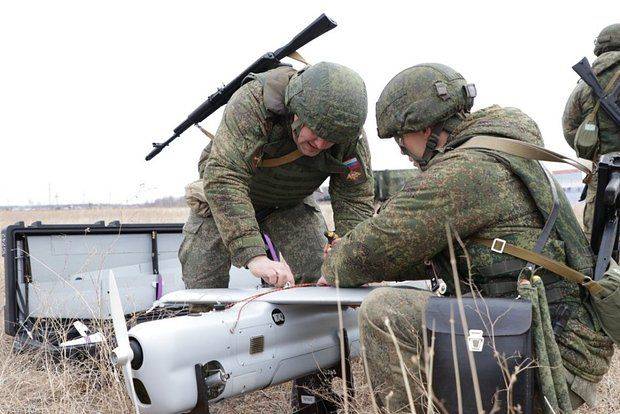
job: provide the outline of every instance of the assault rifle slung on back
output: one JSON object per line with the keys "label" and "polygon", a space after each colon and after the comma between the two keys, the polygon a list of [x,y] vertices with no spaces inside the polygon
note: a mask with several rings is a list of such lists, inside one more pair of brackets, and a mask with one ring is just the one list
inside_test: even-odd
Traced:
{"label": "assault rifle slung on back", "polygon": [[617,125],[620,125],[620,107],[617,102],[620,94],[620,81],[612,90],[612,91],[606,94],[603,88],[598,81],[593,71],[587,58],[584,58],[572,67],[573,69],[588,86],[589,86],[599,102],[602,108]]}
{"label": "assault rifle slung on back", "polygon": [[282,64],[280,60],[292,54],[303,46],[321,35],[334,28],[337,24],[323,13],[318,18],[293,38],[290,42],[273,52],[268,52],[259,58],[245,70],[231,81],[211,95],[180,124],[174,129],[174,133],[166,142],[152,144],[154,148],[145,158],[147,162],[158,154],[175,139],[191,126],[197,124],[205,119],[219,108],[227,103],[234,92],[240,88],[244,79],[251,73],[261,73],[275,68]]}

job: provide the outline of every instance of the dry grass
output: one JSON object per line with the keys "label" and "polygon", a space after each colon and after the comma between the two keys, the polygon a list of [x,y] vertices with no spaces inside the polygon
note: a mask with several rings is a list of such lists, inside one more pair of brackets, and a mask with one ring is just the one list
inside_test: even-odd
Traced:
{"label": "dry grass", "polygon": [[[105,353],[99,358],[78,362],[71,360],[52,361],[48,356],[41,352],[30,352],[17,355],[11,351],[12,337],[0,335],[0,413],[131,413],[131,405],[122,386],[107,362],[107,357]],[[0,211],[0,228],[22,220],[27,225],[38,220],[46,224],[61,223],[92,223],[99,220],[129,222],[183,222],[187,215],[187,208],[166,209],[110,209],[71,210]],[[4,282],[0,288],[0,300],[4,302]],[[4,275],[4,262],[0,266],[0,274]]]}
{"label": "dry grass", "polygon": [[[41,353],[28,353],[17,355],[11,352],[12,337],[0,334],[0,413],[128,413],[132,410],[122,384],[118,382],[104,355],[101,359],[78,362],[69,360],[53,361]],[[129,222],[183,222],[187,215],[187,208],[158,209],[154,208],[110,209],[31,211],[0,211],[0,228],[22,220],[27,224],[37,220],[47,223],[91,223],[99,220]],[[225,414],[250,413],[254,412],[271,413],[289,412],[290,384],[285,384],[228,400],[215,405],[211,412]],[[620,357],[616,355],[610,372],[599,385],[600,401],[596,408],[580,409],[578,413],[620,413],[620,402],[617,392],[620,381]],[[372,413],[370,398],[361,363],[357,361],[352,365],[356,387],[356,397],[349,409],[349,413]],[[0,302],[4,299],[3,282],[0,286]],[[0,274],[4,274],[3,263],[0,263]],[[329,217],[330,210],[325,211]],[[342,389],[336,385],[335,390]]]}

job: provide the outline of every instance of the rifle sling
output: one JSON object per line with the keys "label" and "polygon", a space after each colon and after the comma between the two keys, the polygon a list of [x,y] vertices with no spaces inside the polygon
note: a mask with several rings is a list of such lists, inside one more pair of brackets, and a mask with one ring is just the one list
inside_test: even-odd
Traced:
{"label": "rifle sling", "polygon": [[292,51],[288,56],[288,57],[306,65],[307,66],[311,65],[310,64],[298,51]]}
{"label": "rifle sling", "polygon": [[591,174],[591,170],[580,163],[570,158],[563,155],[533,144],[512,139],[485,135],[478,135],[473,137],[466,142],[454,149],[461,149],[476,148],[493,150],[528,159],[543,161],[566,163],[578,169],[586,174],[586,180]]}
{"label": "rifle sling", "polygon": [[541,254],[533,252],[511,244],[502,239],[490,239],[475,237],[470,240],[488,247],[493,251],[500,254],[505,253],[518,258],[537,265],[546,269],[570,281],[581,285],[588,289],[591,294],[596,295],[602,291],[601,286],[589,277],[569,267],[563,263],[553,260]]}
{"label": "rifle sling", "polygon": [[267,159],[261,159],[257,165],[258,167],[267,168],[272,168],[287,164],[292,162],[302,157],[304,155],[297,149],[283,156],[275,158]]}
{"label": "rifle sling", "polygon": [[[620,76],[620,70],[618,70],[613,76],[607,84],[603,92],[607,95],[612,91],[613,87]],[[596,98],[596,103],[590,115],[593,121],[595,120],[600,106],[600,100]]]}
{"label": "rifle sling", "polygon": [[[529,143],[493,136],[479,135],[473,137],[457,148],[459,149],[476,148],[493,150],[528,159],[544,161],[568,163],[586,174],[586,178],[592,173],[589,169],[578,162],[560,154]],[[530,251],[508,243],[501,239],[488,239],[473,237],[472,241],[485,245],[495,252],[508,254],[544,268],[568,280],[584,286],[592,294],[600,293],[602,289],[600,285],[589,277],[567,266],[563,263],[550,259],[538,252]],[[495,247],[498,242],[501,248]]]}

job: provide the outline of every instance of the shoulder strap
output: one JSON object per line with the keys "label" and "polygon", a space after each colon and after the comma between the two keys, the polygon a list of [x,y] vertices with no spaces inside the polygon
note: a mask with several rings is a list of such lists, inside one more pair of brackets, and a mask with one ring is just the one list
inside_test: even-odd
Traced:
{"label": "shoulder strap", "polygon": [[[609,93],[620,76],[620,68],[618,68],[613,76],[610,80],[605,87],[605,94]],[[595,118],[600,106],[600,101],[597,99],[596,103],[590,116],[593,120]]]}
{"label": "shoulder strap", "polygon": [[275,158],[265,159],[261,159],[256,166],[264,168],[272,168],[287,164],[292,162],[302,157],[304,155],[297,149],[283,156]]}
{"label": "shoulder strap", "polygon": [[[576,161],[554,152],[538,146],[520,141],[493,136],[480,135],[473,137],[457,148],[480,148],[500,151],[508,154],[528,159],[568,163],[579,168],[582,172],[583,170],[588,176],[591,172],[584,166]],[[541,165],[550,186],[552,194],[553,205],[534,248],[534,253],[540,253],[550,236],[553,227],[559,213],[559,202],[557,194],[557,190],[553,179],[549,171]],[[533,269],[535,262],[528,261],[526,267]]]}
{"label": "shoulder strap", "polygon": [[589,177],[591,173],[590,169],[577,161],[563,155],[539,146],[525,142],[519,141],[512,139],[486,135],[478,135],[471,138],[463,144],[454,149],[461,149],[474,148],[494,150],[503,152],[512,155],[528,159],[543,161],[566,163],[578,169],[583,172]]}

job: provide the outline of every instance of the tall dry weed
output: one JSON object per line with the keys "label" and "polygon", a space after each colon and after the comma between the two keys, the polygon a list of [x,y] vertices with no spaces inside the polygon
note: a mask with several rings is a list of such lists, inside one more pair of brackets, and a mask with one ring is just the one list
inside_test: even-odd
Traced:
{"label": "tall dry weed", "polygon": [[[108,361],[105,349],[101,356],[88,358],[80,361],[64,358],[57,360],[42,352],[15,353],[11,351],[13,338],[3,334],[0,338],[0,414],[108,413],[112,414],[131,413],[131,405],[123,386]],[[189,211],[185,208],[97,208],[88,210],[56,210],[0,211],[0,227],[5,227],[18,221],[24,221],[27,225],[39,220],[46,224],[75,223],[92,223],[98,220],[147,223],[184,222]],[[284,384],[230,399],[214,405],[211,412],[222,414],[261,413],[290,413],[290,384]],[[584,407],[576,413],[620,413],[620,400],[617,395],[620,384],[620,356],[616,352],[610,371],[599,384],[599,404],[595,407]],[[352,362],[352,369],[355,386],[355,397],[347,408],[351,414],[373,413],[373,398],[362,363],[359,359]],[[331,206],[321,206],[328,222],[332,227]],[[4,302],[4,283],[0,283],[0,301]],[[337,379],[334,383],[334,390],[341,390],[342,386]],[[4,264],[0,261],[0,274],[4,276]]]}

